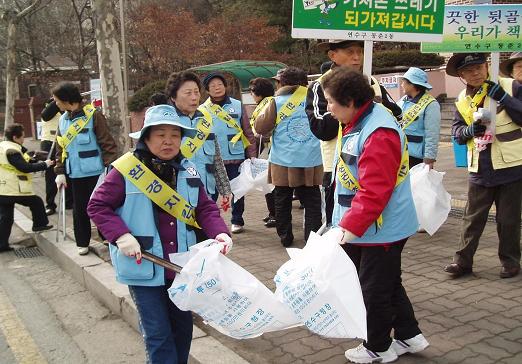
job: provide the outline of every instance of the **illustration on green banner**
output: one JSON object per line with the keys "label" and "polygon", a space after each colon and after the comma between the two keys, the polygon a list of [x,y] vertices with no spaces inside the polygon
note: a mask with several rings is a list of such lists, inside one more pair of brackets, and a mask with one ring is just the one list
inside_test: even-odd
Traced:
{"label": "illustration on green banner", "polygon": [[293,0],[292,37],[297,38],[340,39],[352,39],[382,41],[397,41],[410,42],[431,41],[436,42],[442,40],[445,0]]}
{"label": "illustration on green banner", "polygon": [[476,5],[446,6],[444,32],[442,43],[436,43],[422,42],[421,51],[426,53],[441,52],[510,52],[522,50],[521,26],[522,22],[522,4],[516,4],[502,5],[497,4],[493,5]]}

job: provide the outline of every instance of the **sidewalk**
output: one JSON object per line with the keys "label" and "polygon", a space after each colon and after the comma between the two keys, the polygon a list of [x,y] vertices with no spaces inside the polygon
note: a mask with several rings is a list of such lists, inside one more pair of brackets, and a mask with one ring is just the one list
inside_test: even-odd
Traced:
{"label": "sidewalk", "polygon": [[[441,269],[449,262],[456,248],[460,227],[460,219],[451,217],[435,235],[417,234],[410,239],[403,254],[403,281],[414,306],[419,324],[432,346],[420,354],[401,357],[397,363],[522,363],[522,276],[510,279],[500,279],[498,275],[500,267],[497,255],[497,241],[495,225],[488,222],[475,258],[474,275],[453,281]],[[321,338],[302,328],[267,334],[255,339],[237,341],[223,336],[197,319],[198,331],[191,352],[194,362],[215,363],[345,363],[344,350],[359,344],[354,340],[338,340]],[[78,257],[73,241],[55,244],[55,231],[39,234],[38,241],[41,249],[68,270],[110,308],[136,326],[135,310],[125,287],[115,283],[111,266],[92,253],[84,257]],[[267,214],[264,199],[258,192],[246,197],[246,232],[234,236],[234,248],[229,257],[253,274],[271,289],[275,289],[273,278],[276,271],[288,258],[274,230],[265,228],[260,220]],[[467,187],[467,171],[453,167],[451,144],[441,144],[436,169],[447,172],[444,183],[454,199],[453,204],[457,209],[465,202]],[[302,214],[295,202],[293,211],[296,242],[295,247],[303,247]],[[39,194],[43,195],[43,178],[38,173],[35,177],[35,186]],[[22,214],[17,214],[17,223],[28,226]],[[69,211],[68,226],[73,227]],[[28,210],[19,209],[27,215]],[[54,225],[57,215],[52,217]]]}

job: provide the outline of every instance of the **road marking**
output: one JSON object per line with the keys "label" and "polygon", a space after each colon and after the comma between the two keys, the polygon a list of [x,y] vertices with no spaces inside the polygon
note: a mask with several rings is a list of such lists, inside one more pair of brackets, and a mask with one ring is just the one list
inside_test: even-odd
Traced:
{"label": "road marking", "polygon": [[18,316],[14,307],[8,298],[6,293],[0,285],[0,329],[3,333],[12,352],[19,364],[47,364],[46,360],[40,352],[36,344]]}

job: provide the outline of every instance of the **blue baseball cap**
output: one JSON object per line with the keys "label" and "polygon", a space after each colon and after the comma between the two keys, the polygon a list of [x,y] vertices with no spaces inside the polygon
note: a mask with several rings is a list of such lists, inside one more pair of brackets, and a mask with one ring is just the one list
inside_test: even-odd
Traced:
{"label": "blue baseball cap", "polygon": [[415,67],[410,67],[407,72],[403,75],[398,77],[407,79],[410,83],[421,86],[429,90],[433,88],[428,82],[428,78],[427,73],[419,68]]}
{"label": "blue baseball cap", "polygon": [[133,133],[130,133],[129,136],[134,139],[140,139],[146,129],[152,126],[159,125],[171,125],[180,127],[182,129],[187,129],[194,130],[193,128],[189,127],[181,121],[174,107],[170,105],[162,104],[148,108],[145,114],[144,124],[141,130]]}

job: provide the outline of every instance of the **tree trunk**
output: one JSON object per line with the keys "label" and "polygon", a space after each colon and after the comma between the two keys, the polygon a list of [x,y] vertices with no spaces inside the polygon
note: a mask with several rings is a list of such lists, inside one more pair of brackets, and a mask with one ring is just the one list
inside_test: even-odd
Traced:
{"label": "tree trunk", "polygon": [[17,25],[16,18],[11,18],[8,20],[7,31],[6,66],[6,102],[5,117],[4,130],[10,125],[14,123],[14,118],[16,91],[16,79],[17,75],[16,66],[17,59],[16,58],[16,31]]}
{"label": "tree trunk", "polygon": [[124,90],[119,47],[118,41],[117,22],[116,13],[110,0],[93,0],[96,19],[96,38],[103,107],[104,113],[107,119],[109,128],[118,145],[120,154],[129,148],[129,139],[128,135],[130,130],[124,100]]}

